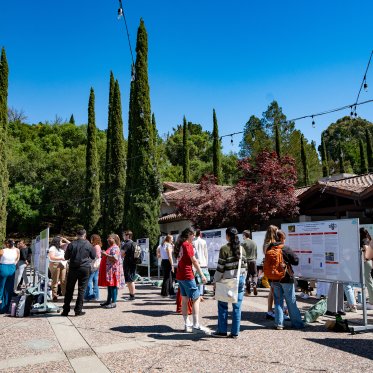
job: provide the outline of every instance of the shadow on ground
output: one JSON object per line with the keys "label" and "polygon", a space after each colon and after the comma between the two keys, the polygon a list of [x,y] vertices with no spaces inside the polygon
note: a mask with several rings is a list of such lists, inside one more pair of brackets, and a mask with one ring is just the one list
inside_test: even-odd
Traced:
{"label": "shadow on ground", "polygon": [[322,339],[306,338],[306,340],[339,350],[372,360],[373,360],[372,349],[373,351],[373,340],[361,339],[340,339],[326,338]]}
{"label": "shadow on ground", "polygon": [[109,330],[128,334],[135,333],[170,333],[177,332],[179,331],[175,330],[169,326],[165,325],[157,325],[140,326],[127,325],[129,326],[124,326],[114,327]]}
{"label": "shadow on ground", "polygon": [[138,314],[145,316],[158,317],[168,316],[170,315],[177,314],[173,311],[165,310],[127,310],[122,312],[124,312],[124,313],[128,312]]}

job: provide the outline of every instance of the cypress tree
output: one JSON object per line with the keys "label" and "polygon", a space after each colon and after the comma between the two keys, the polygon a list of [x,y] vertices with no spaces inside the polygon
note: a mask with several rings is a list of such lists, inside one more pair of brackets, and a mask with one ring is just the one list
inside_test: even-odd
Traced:
{"label": "cypress tree", "polygon": [[74,116],[72,113],[71,116],[69,120],[69,123],[74,124],[75,124],[75,121]]}
{"label": "cypress tree", "polygon": [[309,172],[308,168],[306,150],[305,151],[304,137],[302,133],[301,138],[301,158],[303,170],[303,181],[305,186],[310,184],[309,177]]}
{"label": "cypress tree", "polygon": [[154,113],[152,115],[152,132],[154,136],[153,142],[154,140],[154,146],[157,147],[157,141],[158,133],[156,125],[156,121]]}
{"label": "cypress tree", "polygon": [[123,223],[124,227],[129,227],[133,224],[131,224],[130,208],[129,210],[132,190],[132,168],[133,160],[132,156],[133,138],[133,128],[134,104],[134,91],[135,85],[134,81],[131,81],[129,103],[128,128],[127,152],[126,167],[126,172],[127,176],[125,188],[124,205],[125,203],[124,218]]}
{"label": "cypress tree", "polygon": [[369,172],[373,172],[373,147],[371,135],[368,129],[366,127],[365,133],[366,131],[366,135],[367,153],[367,158],[368,168]]}
{"label": "cypress tree", "polygon": [[324,136],[322,136],[321,139],[321,151],[322,167],[323,177],[325,177],[329,176],[329,171],[327,155],[326,151],[326,147],[324,139]]}
{"label": "cypress tree", "polygon": [[106,134],[107,141],[106,146],[105,172],[104,200],[103,217],[103,231],[104,237],[110,233],[110,228],[108,225],[108,221],[107,219],[109,214],[108,207],[108,201],[110,190],[110,176],[111,170],[110,168],[112,164],[111,157],[111,152],[112,128],[112,120],[111,122],[112,115],[114,94],[115,82],[114,76],[111,70],[110,75],[109,91],[108,114],[108,126]]}
{"label": "cypress tree", "polygon": [[221,149],[219,135],[218,126],[215,109],[213,109],[213,173],[216,179],[217,183],[217,184],[221,184],[222,180],[221,171]]}
{"label": "cypress tree", "polygon": [[7,209],[6,211],[8,196],[9,180],[8,167],[7,144],[8,117],[7,112],[8,84],[8,76],[9,72],[5,49],[2,47],[0,62],[0,242],[4,241],[6,233]]}
{"label": "cypress tree", "polygon": [[154,144],[154,139],[155,135],[151,120],[151,110],[148,77],[148,45],[147,34],[143,20],[141,19],[137,34],[135,74],[134,85],[132,94],[131,121],[131,145],[131,171],[127,178],[131,180],[132,187],[129,202],[129,209],[126,221],[126,228],[131,229],[135,238],[149,238],[151,248],[154,248],[157,244],[160,233],[158,221],[160,212],[160,204],[161,200],[160,196],[161,186],[158,174],[156,151]]}
{"label": "cypress tree", "polygon": [[365,152],[364,145],[362,139],[359,139],[360,160],[360,172],[361,174],[369,172],[368,171],[368,166]]}
{"label": "cypress tree", "polygon": [[123,227],[124,205],[125,173],[125,153],[123,133],[123,127],[120,88],[117,79],[114,85],[114,91],[111,115],[110,123],[111,121],[110,158],[111,162],[108,166],[109,173],[108,178],[109,182],[107,188],[107,194],[108,204],[106,220],[106,233],[113,232],[121,232]]}
{"label": "cypress tree", "polygon": [[278,157],[279,158],[281,158],[281,141],[280,136],[279,125],[277,124],[275,124],[275,150]]}
{"label": "cypress tree", "polygon": [[100,216],[100,193],[99,170],[99,159],[98,155],[96,131],[95,118],[95,95],[92,87],[90,91],[88,110],[87,146],[86,149],[86,188],[85,219],[85,227],[90,234],[93,233],[97,226]]}
{"label": "cypress tree", "polygon": [[343,158],[343,153],[342,148],[341,141],[339,141],[339,166],[340,170],[339,170],[341,174],[345,173],[344,163]]}
{"label": "cypress tree", "polygon": [[190,179],[190,173],[189,152],[189,133],[187,121],[185,116],[184,115],[183,122],[183,179],[184,183],[189,183]]}

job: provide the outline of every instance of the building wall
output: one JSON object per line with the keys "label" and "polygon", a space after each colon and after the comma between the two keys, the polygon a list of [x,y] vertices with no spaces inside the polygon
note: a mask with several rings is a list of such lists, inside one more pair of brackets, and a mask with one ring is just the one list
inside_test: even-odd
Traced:
{"label": "building wall", "polygon": [[183,221],[178,221],[160,224],[160,229],[162,233],[162,234],[173,233],[181,233],[184,229],[192,226],[192,222],[188,220],[181,220]]}

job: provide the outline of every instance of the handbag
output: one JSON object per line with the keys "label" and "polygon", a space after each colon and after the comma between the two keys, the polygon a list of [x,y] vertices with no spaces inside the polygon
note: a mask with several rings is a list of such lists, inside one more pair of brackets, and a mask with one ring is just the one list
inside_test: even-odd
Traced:
{"label": "handbag", "polygon": [[215,294],[215,299],[219,301],[230,303],[238,303],[238,291],[240,275],[241,270],[242,258],[242,246],[240,246],[240,256],[238,268],[237,273],[237,278],[226,279],[222,279],[216,283]]}
{"label": "handbag", "polygon": [[101,258],[98,258],[94,259],[91,263],[91,270],[92,272],[98,270],[100,266],[101,260]]}

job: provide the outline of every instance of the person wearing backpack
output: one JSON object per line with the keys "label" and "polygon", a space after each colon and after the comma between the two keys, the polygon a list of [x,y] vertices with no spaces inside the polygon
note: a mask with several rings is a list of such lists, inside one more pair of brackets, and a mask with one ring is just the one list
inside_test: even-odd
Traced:
{"label": "person wearing backpack", "polygon": [[121,248],[123,256],[124,256],[123,261],[123,265],[125,281],[129,291],[129,297],[125,299],[131,301],[135,300],[135,294],[136,290],[135,287],[136,267],[135,252],[136,246],[133,240],[133,234],[131,230],[126,230],[123,235],[124,241]]}
{"label": "person wearing backpack", "polygon": [[284,321],[283,302],[285,298],[288,309],[291,323],[294,328],[299,329],[305,328],[302,320],[301,315],[296,303],[294,280],[292,265],[298,265],[299,261],[298,257],[291,249],[291,248],[285,245],[286,234],[282,230],[277,230],[276,235],[276,242],[270,244],[266,251],[263,271],[270,281],[273,293],[275,306],[275,325],[277,330],[282,330]]}

